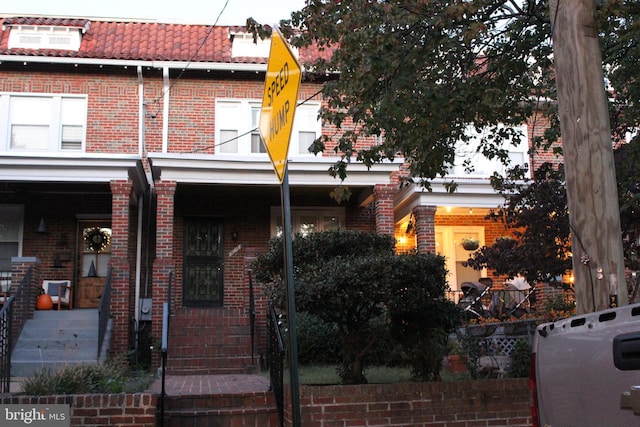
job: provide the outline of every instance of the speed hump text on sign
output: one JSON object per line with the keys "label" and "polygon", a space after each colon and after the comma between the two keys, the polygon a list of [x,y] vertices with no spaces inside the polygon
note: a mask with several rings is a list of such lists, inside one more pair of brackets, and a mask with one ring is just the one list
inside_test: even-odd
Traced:
{"label": "speed hump text on sign", "polygon": [[301,80],[301,67],[288,44],[278,29],[274,28],[272,35],[269,59],[267,69],[259,126],[259,131],[276,173],[281,184],[283,181],[293,123],[296,107],[299,87]]}

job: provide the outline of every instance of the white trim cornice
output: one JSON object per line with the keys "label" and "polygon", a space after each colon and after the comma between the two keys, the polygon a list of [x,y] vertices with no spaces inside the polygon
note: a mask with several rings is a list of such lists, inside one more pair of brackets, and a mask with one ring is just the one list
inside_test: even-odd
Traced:
{"label": "white trim cornice", "polygon": [[397,193],[395,199],[395,215],[396,219],[409,215],[416,206],[431,206],[440,207],[444,206],[454,208],[461,207],[466,208],[491,209],[503,204],[505,200],[491,187],[489,179],[470,179],[460,178],[454,180],[457,185],[455,192],[451,193],[445,188],[444,184],[451,182],[451,179],[438,179],[431,181],[431,189],[428,190],[418,185],[407,186]]}
{"label": "white trim cornice", "polygon": [[[155,179],[170,180],[180,183],[224,184],[279,185],[271,162],[267,159],[253,157],[229,156],[183,155],[154,153],[148,153]],[[338,158],[314,158],[294,158],[288,161],[289,177],[289,184],[294,185],[325,186],[341,184],[340,179],[331,177],[328,172],[330,167]],[[371,169],[367,169],[362,163],[350,163],[347,170],[348,176],[342,184],[350,186],[367,186],[389,183],[391,173],[398,171],[400,162],[388,162],[374,165]]]}
{"label": "white trim cornice", "polygon": [[0,181],[63,182],[88,182],[92,183],[101,182],[107,182],[132,178],[136,181],[140,179],[138,170],[140,169],[139,160],[137,156],[124,157],[105,154],[95,155],[90,155],[79,157],[32,156],[0,156]]}
{"label": "white trim cornice", "polygon": [[266,72],[267,64],[257,63],[208,62],[165,61],[145,60],[102,59],[91,58],[73,57],[36,56],[24,55],[0,55],[0,62],[38,63],[51,64],[86,65],[105,66],[128,67],[146,67],[158,69],[168,68],[181,70],[186,69],[192,70],[250,72],[262,73]]}

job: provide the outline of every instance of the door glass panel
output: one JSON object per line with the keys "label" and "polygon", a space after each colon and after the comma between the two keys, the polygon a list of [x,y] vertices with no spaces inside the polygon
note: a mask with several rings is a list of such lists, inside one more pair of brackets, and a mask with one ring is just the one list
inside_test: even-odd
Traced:
{"label": "door glass panel", "polygon": [[82,277],[107,277],[108,266],[111,254],[111,228],[95,226],[93,227],[83,227],[83,235]]}
{"label": "door glass panel", "polygon": [[223,301],[223,277],[222,268],[223,254],[221,225],[218,220],[197,218],[185,220],[184,246],[184,274],[183,279],[184,293],[184,304],[196,306],[221,305]]}

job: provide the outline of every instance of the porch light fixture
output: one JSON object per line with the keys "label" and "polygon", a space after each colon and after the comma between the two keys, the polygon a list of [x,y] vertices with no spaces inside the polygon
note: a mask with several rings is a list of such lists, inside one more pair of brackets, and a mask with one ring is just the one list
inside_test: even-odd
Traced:
{"label": "porch light fixture", "polygon": [[40,222],[36,232],[40,234],[44,234],[46,233],[46,229],[45,220],[43,216],[40,220]]}
{"label": "porch light fixture", "polygon": [[239,233],[235,230],[231,232],[231,237],[234,242],[237,242],[239,238]]}
{"label": "porch light fixture", "polygon": [[415,217],[412,213],[409,219],[409,221],[406,228],[405,233],[407,236],[413,234],[411,233],[415,232]]}

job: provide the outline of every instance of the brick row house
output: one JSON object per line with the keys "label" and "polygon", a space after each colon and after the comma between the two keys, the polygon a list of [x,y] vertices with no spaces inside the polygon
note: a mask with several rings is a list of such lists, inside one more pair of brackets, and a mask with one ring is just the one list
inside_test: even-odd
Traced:
{"label": "brick row house", "polygon": [[[255,44],[243,28],[84,19],[4,16],[0,33],[0,270],[15,270],[17,264],[33,264],[39,279],[70,279],[73,287],[73,310],[98,307],[109,266],[112,272],[111,311],[113,325],[109,351],[118,356],[134,350],[139,358],[157,365],[162,323],[162,303],[171,300],[170,371],[186,373],[243,372],[265,351],[266,298],[250,275],[250,262],[281,229],[281,188],[257,131],[270,41]],[[338,204],[328,195],[339,183],[326,172],[336,160],[331,151],[315,157],[307,148],[318,136],[335,132],[319,121],[321,80],[303,78],[288,157],[293,229],[300,233],[338,229],[356,229],[395,235],[398,250],[438,251],[447,257],[451,289],[485,274],[462,266],[468,255],[461,242],[464,237],[476,237],[483,245],[506,233],[502,227],[483,219],[488,210],[503,202],[490,188],[488,178],[498,165],[485,159],[475,159],[476,171],[471,175],[456,167],[450,173],[460,183],[456,194],[450,194],[435,180],[431,193],[416,185],[400,188],[398,178],[403,169],[400,161],[379,164],[370,169],[353,162],[345,183],[354,193],[348,202]],[[530,159],[527,150],[534,126],[523,125],[524,143],[512,149],[512,160],[534,166],[545,159]],[[255,285],[258,346],[251,355],[249,284]],[[303,66],[317,51],[296,51]]]}

